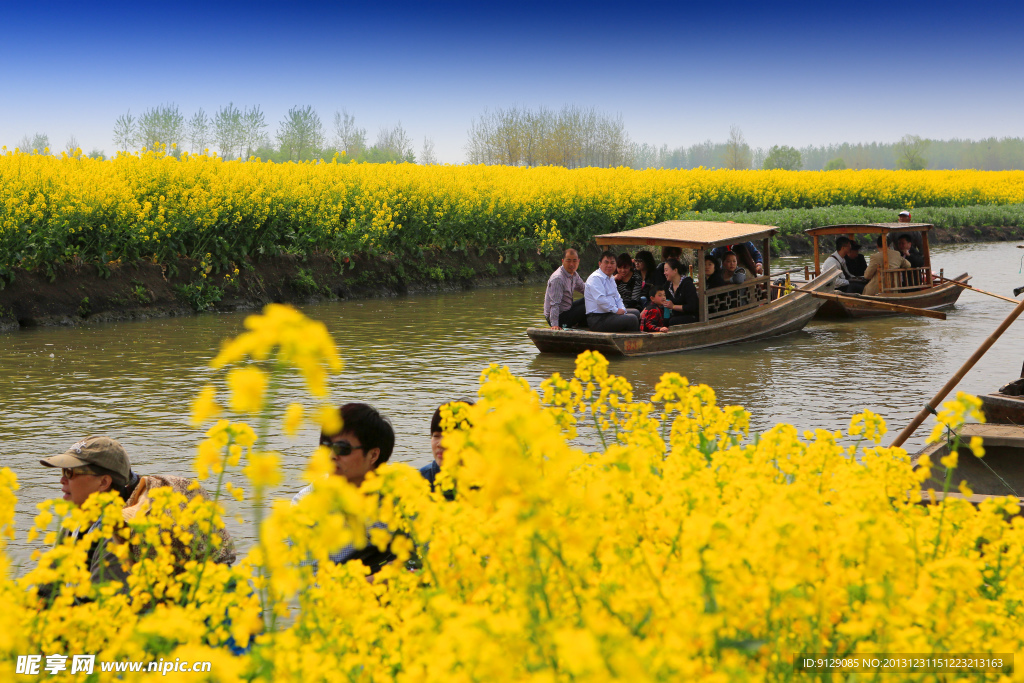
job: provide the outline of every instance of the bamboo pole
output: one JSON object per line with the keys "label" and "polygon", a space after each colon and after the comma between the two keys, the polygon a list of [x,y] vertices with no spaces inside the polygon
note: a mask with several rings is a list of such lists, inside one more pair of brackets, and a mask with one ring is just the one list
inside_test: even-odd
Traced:
{"label": "bamboo pole", "polygon": [[916,430],[924,421],[929,413],[934,413],[939,404],[956,386],[968,372],[1010,326],[1024,311],[1024,301],[1021,301],[1000,325],[989,336],[964,364],[936,394],[927,402],[925,406],[911,422],[900,433],[892,443],[892,447],[901,446]]}
{"label": "bamboo pole", "polygon": [[[819,292],[797,288],[791,293],[804,293],[815,297],[837,301],[854,303],[862,307],[881,309],[901,313],[929,317],[942,320],[947,319],[944,312],[871,300],[865,298],[845,296],[840,294]],[[778,289],[782,289],[775,285],[771,285]]]}
{"label": "bamboo pole", "polygon": [[952,280],[939,276],[940,283],[943,282],[949,283],[957,286],[994,297],[1015,304],[1019,303],[1018,300],[1000,295],[978,288],[957,280]]}

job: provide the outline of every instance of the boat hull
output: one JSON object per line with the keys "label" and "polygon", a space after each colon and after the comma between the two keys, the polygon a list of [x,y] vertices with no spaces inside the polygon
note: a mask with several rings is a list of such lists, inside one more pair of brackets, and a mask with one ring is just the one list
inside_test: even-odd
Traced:
{"label": "boat hull", "polygon": [[[703,323],[696,323],[671,327],[669,333],[604,333],[585,330],[555,330],[544,328],[528,328],[527,334],[542,353],[577,354],[587,350],[598,351],[607,356],[643,356],[678,352],[758,340],[790,333],[802,329],[814,316],[825,300],[807,294],[793,293],[757,308]],[[826,293],[833,292],[835,274],[830,272],[813,280],[805,289]]]}
{"label": "boat hull", "polygon": [[[952,491],[956,491],[961,481],[966,481],[975,496],[1024,496],[1024,427],[1013,425],[965,424],[960,430],[961,441],[957,466],[953,472]],[[922,490],[933,489],[940,492],[943,488],[946,472],[939,461],[949,453],[949,445],[943,441],[928,446],[913,456],[912,464],[916,466],[922,456],[927,454],[932,462],[932,477],[923,483]],[[966,445],[972,437],[981,437],[985,453],[984,458],[978,459]],[[958,493],[953,497],[962,497]]]}
{"label": "boat hull", "polygon": [[[858,299],[869,301],[895,304],[930,310],[936,310],[954,305],[962,293],[963,288],[951,283],[945,283],[926,290],[899,294],[870,296],[846,293],[844,301],[832,300],[825,303],[816,314],[820,318],[855,318],[900,315],[900,313],[877,308],[856,305]],[[965,273],[956,278],[955,281],[966,283],[971,277]]]}
{"label": "boat hull", "polygon": [[982,411],[988,423],[1024,425],[1024,397],[1006,395],[1001,393],[996,393],[979,396],[982,402]]}

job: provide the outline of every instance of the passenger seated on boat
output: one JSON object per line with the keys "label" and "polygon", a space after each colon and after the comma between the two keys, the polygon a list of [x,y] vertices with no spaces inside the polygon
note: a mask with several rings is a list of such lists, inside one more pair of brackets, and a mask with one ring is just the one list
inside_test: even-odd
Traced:
{"label": "passenger seated on boat", "polygon": [[587,278],[584,297],[586,302],[587,322],[590,330],[600,332],[635,332],[639,330],[639,322],[640,312],[633,309],[627,310],[619,294],[613,277],[617,266],[616,257],[611,251],[604,251],[601,255],[598,268]]}
{"label": "passenger seated on boat", "polygon": [[924,259],[920,252],[914,244],[910,234],[904,233],[897,238],[897,249],[904,258],[910,263],[912,268],[922,268],[925,266]]}
{"label": "passenger seated on boat", "polygon": [[575,249],[569,248],[563,254],[562,264],[549,278],[545,294],[544,315],[549,324],[553,328],[586,326],[586,317],[585,302],[583,298],[573,302],[573,292],[585,293],[585,283],[577,272],[580,257]]}
{"label": "passenger seated on boat", "polygon": [[642,296],[646,297],[650,297],[650,289],[653,284],[653,278],[655,274],[656,266],[653,255],[650,251],[642,250],[635,255],[634,260],[635,271],[640,275],[642,283]]}
{"label": "passenger seated on boat", "polygon": [[634,269],[633,259],[629,254],[624,252],[617,257],[617,263],[615,279],[617,289],[626,308],[630,308],[638,310],[643,308],[646,302],[643,295],[643,281]]}
{"label": "passenger seated on boat", "polygon": [[725,282],[722,278],[718,261],[708,252],[704,258],[705,264],[704,276],[705,280],[705,290],[717,287],[724,286]]}
{"label": "passenger seated on boat", "polygon": [[656,267],[654,276],[651,279],[652,284],[665,284],[667,280],[665,273],[665,265],[669,259],[680,259],[682,255],[682,248],[669,246],[662,248],[662,262]]}
{"label": "passenger seated on boat", "polygon": [[862,293],[866,282],[863,278],[856,278],[847,270],[846,261],[852,241],[843,235],[836,238],[836,251],[825,260],[821,268],[822,274],[835,268],[841,271],[834,281],[837,290],[850,293]]}
{"label": "passenger seated on boat", "polygon": [[668,304],[665,285],[656,285],[651,288],[650,300],[643,311],[640,318],[641,326],[641,331],[653,333],[660,333],[669,332],[664,319],[663,310]]}
{"label": "passenger seated on boat", "polygon": [[746,271],[738,265],[738,256],[733,251],[726,251],[722,260],[722,269],[720,273],[722,280],[726,285],[733,284],[742,284],[746,278]]}
{"label": "passenger seated on boat", "polygon": [[668,281],[666,287],[666,293],[669,304],[667,308],[669,309],[668,325],[672,326],[697,322],[699,314],[699,298],[692,278],[683,276],[684,267],[677,259],[669,259],[665,265],[665,271]]}
{"label": "passenger seated on boat", "polygon": [[[455,404],[473,405],[473,400],[463,399],[458,401],[443,404],[436,409],[432,417],[430,425],[431,447],[433,461],[419,470],[420,474],[429,482],[432,490],[434,490],[437,475],[439,474],[443,463],[445,450],[442,444],[443,435],[441,409],[446,406],[451,406]],[[454,500],[454,491],[444,491],[445,500]]]}
{"label": "passenger seated on boat", "polygon": [[845,259],[847,265],[847,269],[850,274],[856,277],[863,277],[867,267],[867,262],[864,256],[861,252],[859,243],[852,239],[849,251]]}
{"label": "passenger seated on boat", "polygon": [[711,250],[710,254],[717,259],[723,260],[726,253],[731,251],[737,254],[739,262],[748,270],[759,275],[763,275],[763,257],[752,241],[742,243],[738,243],[734,245],[728,245],[717,247]]}
{"label": "passenger seated on boat", "polygon": [[[883,258],[882,247],[882,235],[878,234],[876,241],[877,250],[871,257],[865,276],[868,281],[863,291],[864,295],[875,295],[879,294],[882,274]],[[887,244],[887,253],[888,265],[890,269],[899,268],[909,268],[910,264],[899,252],[892,248],[892,244]]]}

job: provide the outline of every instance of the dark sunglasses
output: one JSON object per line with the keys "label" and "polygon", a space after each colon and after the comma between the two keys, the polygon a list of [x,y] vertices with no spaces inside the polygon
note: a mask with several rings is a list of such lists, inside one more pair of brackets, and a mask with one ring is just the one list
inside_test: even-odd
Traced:
{"label": "dark sunglasses", "polygon": [[62,476],[66,478],[70,481],[77,475],[95,475],[95,473],[86,467],[78,467],[76,468],[61,468]]}
{"label": "dark sunglasses", "polygon": [[347,456],[355,450],[366,450],[361,446],[354,446],[349,442],[345,440],[334,442],[327,438],[321,437],[319,444],[320,446],[330,449],[333,457]]}

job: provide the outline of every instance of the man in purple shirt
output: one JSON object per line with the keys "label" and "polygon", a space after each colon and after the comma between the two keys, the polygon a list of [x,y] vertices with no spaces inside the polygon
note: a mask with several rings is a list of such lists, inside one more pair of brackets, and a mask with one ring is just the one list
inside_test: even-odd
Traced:
{"label": "man in purple shirt", "polygon": [[582,298],[573,303],[573,292],[585,293],[585,284],[577,272],[580,260],[576,249],[568,248],[564,253],[561,266],[549,278],[545,295],[544,314],[552,328],[586,326],[585,300]]}
{"label": "man in purple shirt", "polygon": [[619,293],[613,277],[616,271],[616,255],[609,251],[604,251],[601,256],[598,269],[591,274],[586,282],[585,297],[588,327],[593,331],[604,332],[638,332],[640,327],[639,312],[632,309],[626,309]]}

